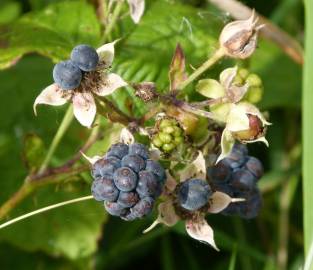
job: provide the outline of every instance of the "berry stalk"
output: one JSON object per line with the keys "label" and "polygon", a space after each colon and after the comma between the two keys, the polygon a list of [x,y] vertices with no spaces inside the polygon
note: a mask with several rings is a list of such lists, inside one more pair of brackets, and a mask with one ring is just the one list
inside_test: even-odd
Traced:
{"label": "berry stalk", "polygon": [[213,55],[198,68],[185,80],[180,83],[177,87],[177,90],[182,90],[186,87],[192,82],[196,79],[204,72],[211,67],[222,58],[226,55],[225,54],[224,49],[220,48],[219,49],[215,51]]}

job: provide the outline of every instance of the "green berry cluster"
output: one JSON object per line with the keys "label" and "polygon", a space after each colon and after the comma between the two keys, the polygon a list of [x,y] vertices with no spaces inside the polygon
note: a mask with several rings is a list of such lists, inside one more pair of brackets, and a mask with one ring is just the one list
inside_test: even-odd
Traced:
{"label": "green berry cluster", "polygon": [[257,74],[251,73],[250,74],[248,70],[244,68],[239,68],[237,72],[237,74],[234,80],[234,83],[238,85],[243,85],[247,83],[248,83],[249,87],[247,92],[245,96],[244,95],[244,100],[247,100],[248,102],[255,103],[259,102],[261,100],[263,93],[263,84],[261,79]]}
{"label": "green berry cluster", "polygon": [[152,144],[163,152],[168,153],[172,152],[176,147],[184,142],[184,139],[183,130],[175,119],[165,118],[157,122],[156,126],[157,128],[157,133],[153,136],[152,140]]}

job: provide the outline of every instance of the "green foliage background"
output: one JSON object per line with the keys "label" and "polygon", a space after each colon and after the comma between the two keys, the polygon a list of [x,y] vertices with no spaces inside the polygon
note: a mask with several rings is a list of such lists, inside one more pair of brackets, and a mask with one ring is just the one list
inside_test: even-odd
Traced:
{"label": "green foliage background", "polygon": [[[261,76],[265,87],[264,98],[259,105],[261,109],[269,112],[273,124],[268,131],[269,149],[260,144],[249,146],[251,152],[264,162],[266,173],[260,183],[264,196],[263,210],[257,219],[249,221],[217,215],[208,217],[216,232],[217,244],[222,250],[219,254],[206,245],[194,241],[185,234],[183,224],[179,224],[170,230],[161,226],[149,234],[142,235],[142,231],[153,219],[128,223],[107,216],[100,203],[89,201],[57,209],[11,226],[0,231],[0,269],[121,269],[148,266],[153,269],[280,269],[278,254],[283,250],[287,250],[288,260],[287,269],[298,269],[304,260],[303,249],[301,167],[301,67],[288,58],[277,46],[264,39],[260,39],[259,48],[250,60],[240,63]],[[29,169],[40,162],[54,135],[65,112],[65,108],[39,107],[39,117],[34,117],[32,107],[35,98],[43,88],[52,82],[52,67],[55,62],[67,58],[73,46],[82,43],[90,44],[96,47],[102,44],[102,27],[95,8],[95,1],[1,0],[0,11],[0,136],[0,203],[4,202],[19,188]],[[188,66],[199,66],[217,46],[218,33],[230,18],[204,1],[198,0],[147,0],[147,7],[143,18],[139,25],[134,25],[128,16],[123,16],[116,26],[111,38],[123,37],[118,46],[113,70],[126,79],[137,82],[144,81],[156,81],[160,90],[168,84],[167,72],[175,46],[179,42],[185,51]],[[91,177],[87,173],[53,186],[42,187],[10,213],[11,218],[44,206],[89,194]],[[271,1],[271,5],[261,0],[245,2],[273,21],[302,43],[303,36],[303,6],[299,0],[281,0]],[[88,136],[88,131],[74,121],[53,158],[51,165],[56,166],[66,162],[81,147]],[[134,102],[133,114],[140,115],[146,111],[144,104],[134,96],[130,89],[117,91],[112,98],[124,112],[130,111],[127,104]],[[93,146],[90,153],[104,152],[110,143],[112,128],[104,122],[107,131],[100,142]],[[206,75],[213,77],[227,64],[234,64],[226,59]],[[29,144],[38,146],[35,153],[28,153]],[[25,152],[34,158],[32,162],[25,163]],[[191,94],[190,99],[200,98]]]}

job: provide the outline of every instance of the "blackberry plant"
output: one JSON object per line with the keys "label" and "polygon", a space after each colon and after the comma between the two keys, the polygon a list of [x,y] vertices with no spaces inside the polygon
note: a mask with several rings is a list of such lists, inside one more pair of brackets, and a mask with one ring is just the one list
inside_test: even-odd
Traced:
{"label": "blackberry plant", "polygon": [[101,158],[94,163],[92,167],[92,174],[94,179],[91,190],[94,198],[98,201],[103,201],[105,208],[109,214],[120,217],[125,220],[129,221],[149,215],[153,208],[155,201],[161,193],[165,182],[165,172],[162,166],[156,161],[149,159],[149,152],[144,144],[134,143],[129,145],[122,143],[118,143],[111,146],[108,152]]}

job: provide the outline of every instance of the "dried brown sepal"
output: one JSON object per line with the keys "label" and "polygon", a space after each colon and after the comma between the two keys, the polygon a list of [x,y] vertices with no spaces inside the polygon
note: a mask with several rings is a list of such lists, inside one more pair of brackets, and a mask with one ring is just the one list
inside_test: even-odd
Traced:
{"label": "dried brown sepal", "polygon": [[136,90],[135,95],[141,99],[146,102],[151,101],[158,97],[156,90],[156,86],[154,82],[141,82],[143,83],[132,84],[133,88]]}

